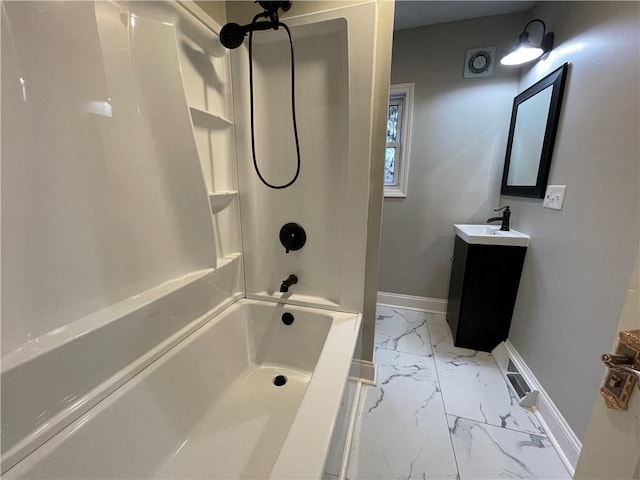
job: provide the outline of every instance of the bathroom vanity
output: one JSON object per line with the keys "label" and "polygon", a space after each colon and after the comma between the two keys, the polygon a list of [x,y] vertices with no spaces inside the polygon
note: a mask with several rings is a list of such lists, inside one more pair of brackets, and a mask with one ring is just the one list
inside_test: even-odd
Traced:
{"label": "bathroom vanity", "polygon": [[489,352],[501,342],[507,339],[526,252],[529,241],[529,236],[513,230],[501,231],[498,226],[486,225],[455,225],[456,232],[446,317],[452,331],[455,346]]}

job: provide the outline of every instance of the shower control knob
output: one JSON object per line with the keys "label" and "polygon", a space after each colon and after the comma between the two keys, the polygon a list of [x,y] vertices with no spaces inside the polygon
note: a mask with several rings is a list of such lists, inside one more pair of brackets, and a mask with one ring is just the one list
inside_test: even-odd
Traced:
{"label": "shower control knob", "polygon": [[292,250],[299,250],[306,244],[306,233],[303,227],[296,223],[287,223],[280,229],[279,236],[280,241],[284,248],[286,253],[288,253]]}

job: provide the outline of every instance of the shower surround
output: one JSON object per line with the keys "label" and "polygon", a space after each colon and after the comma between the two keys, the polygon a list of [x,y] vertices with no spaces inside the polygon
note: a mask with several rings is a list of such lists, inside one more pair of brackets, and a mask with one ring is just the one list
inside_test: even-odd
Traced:
{"label": "shower surround", "polygon": [[[220,27],[191,2],[7,2],[2,4],[2,459],[3,477],[144,478],[163,476],[222,478],[230,476],[319,477],[359,332],[363,302],[372,134],[376,2],[287,18],[296,46],[296,83],[302,166],[300,179],[288,191],[271,191],[257,182],[250,159],[246,46],[231,55],[216,40]],[[278,31],[255,35],[257,156],[265,175],[276,182],[287,176],[294,160],[285,99],[288,59]],[[206,424],[218,432],[247,439],[231,470],[215,470],[198,451],[218,448],[205,438]],[[304,248],[287,254],[277,238],[282,224],[301,223],[308,234]],[[247,381],[252,394],[249,405],[223,401]],[[300,279],[287,294],[279,292],[280,283],[292,273]],[[276,317],[286,309],[297,319],[287,328]],[[271,410],[267,407],[274,389],[286,397]],[[233,407],[232,421],[217,423],[211,419]],[[276,388],[271,377],[280,371],[290,381]],[[148,449],[144,462],[137,462],[134,444]],[[268,422],[269,428],[242,430],[251,421]],[[180,451],[205,463],[178,462]],[[136,434],[134,443],[122,441],[132,427]],[[102,455],[118,447],[122,455]],[[305,447],[303,436],[316,439]]]}
{"label": "shower surround", "polygon": [[[245,49],[233,52],[234,104],[237,122],[236,135],[239,163],[241,211],[257,211],[255,215],[242,216],[242,225],[247,297],[352,312],[362,312],[365,256],[370,147],[371,141],[370,124],[362,119],[372,117],[372,82],[373,50],[370,43],[374,35],[375,4],[369,4],[285,20],[291,29],[295,49],[296,97],[297,118],[302,164],[299,179],[287,190],[274,190],[263,186],[252,169],[248,93],[248,60]],[[255,32],[253,43],[255,110],[255,140],[258,162],[263,175],[273,184],[287,183],[295,171],[296,155],[290,108],[290,73],[289,44],[285,32]],[[306,231],[307,241],[301,250],[286,253],[279,240],[279,228],[290,222],[300,223]],[[292,272],[299,280],[286,297],[279,293],[280,283]]]}

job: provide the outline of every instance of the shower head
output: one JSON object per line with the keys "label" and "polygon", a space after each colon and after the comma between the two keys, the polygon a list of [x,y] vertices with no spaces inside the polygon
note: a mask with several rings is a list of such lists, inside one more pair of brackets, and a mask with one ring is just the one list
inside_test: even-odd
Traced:
{"label": "shower head", "polygon": [[243,43],[244,37],[247,32],[246,26],[242,26],[236,23],[228,23],[221,28],[220,35],[220,41],[225,48],[230,49],[234,49],[239,47]]}
{"label": "shower head", "polygon": [[255,21],[250,24],[242,26],[236,23],[229,23],[223,26],[220,32],[220,41],[225,48],[232,49],[238,48],[243,43],[244,37],[246,34],[253,31],[268,30],[272,28],[276,29],[279,24],[274,25],[269,21]]}

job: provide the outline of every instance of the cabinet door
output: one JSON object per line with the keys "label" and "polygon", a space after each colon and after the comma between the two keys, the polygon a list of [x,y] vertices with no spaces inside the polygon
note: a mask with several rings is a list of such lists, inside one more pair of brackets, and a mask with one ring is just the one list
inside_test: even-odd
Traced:
{"label": "cabinet door", "polygon": [[489,352],[502,341],[507,339],[526,251],[524,247],[490,245],[473,245],[468,246],[457,331],[454,336],[455,346]]}
{"label": "cabinet door", "polygon": [[447,321],[451,328],[454,339],[455,340],[457,333],[460,314],[462,294],[463,290],[465,271],[467,260],[468,246],[460,237],[455,236],[453,259],[450,281],[448,302],[447,305]]}

